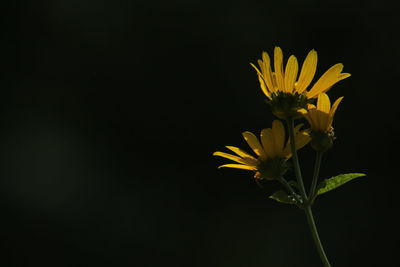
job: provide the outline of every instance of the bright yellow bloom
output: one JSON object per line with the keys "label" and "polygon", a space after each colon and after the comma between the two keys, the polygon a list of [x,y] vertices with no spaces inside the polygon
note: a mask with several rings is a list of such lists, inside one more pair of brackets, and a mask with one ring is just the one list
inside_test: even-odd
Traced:
{"label": "bright yellow bloom", "polygon": [[315,98],[321,93],[327,92],[334,84],[350,76],[350,73],[342,73],[343,68],[343,64],[339,63],[328,69],[312,87],[308,92],[307,89],[314,77],[317,65],[317,53],[314,49],[310,51],[303,63],[299,77],[298,76],[298,62],[295,56],[291,55],[288,60],[285,69],[283,67],[283,54],[280,47],[275,47],[274,52],[274,71],[272,71],[270,63],[271,61],[267,52],[262,52],[262,60],[257,60],[260,68],[259,70],[254,64],[251,64],[257,72],[261,88],[266,96],[270,99],[272,99],[272,94],[279,92],[293,94],[297,93],[306,95],[308,99]]}
{"label": "bright yellow bloom", "polygon": [[[287,170],[285,163],[292,156],[289,139],[285,144],[286,139],[284,126],[280,120],[274,120],[271,128],[263,129],[260,137],[261,143],[253,133],[246,131],[242,135],[256,155],[255,157],[236,147],[230,146],[225,146],[237,155],[234,155],[222,152],[214,152],[213,156],[219,156],[229,159],[238,163],[239,164],[227,164],[219,166],[219,168],[225,167],[256,171],[256,178],[279,179]],[[305,146],[310,140],[309,131],[305,130],[300,131],[302,124],[295,126],[296,150],[297,150]]]}
{"label": "bright yellow bloom", "polygon": [[274,54],[274,72],[271,68],[271,61],[267,52],[262,52],[262,60],[258,60],[259,69],[253,64],[250,65],[256,70],[260,84],[262,90],[269,100],[273,114],[282,119],[287,119],[296,118],[306,113],[308,104],[321,93],[328,91],[336,83],[350,76],[350,73],[342,73],[343,67],[341,63],[336,64],[326,71],[312,87],[310,90],[306,90],[310,85],[315,75],[317,64],[317,51],[311,50],[304,61],[299,75],[298,61],[294,55],[290,56],[285,67],[283,65],[283,55],[282,51],[279,47],[275,47]]}
{"label": "bright yellow bloom", "polygon": [[332,106],[331,105],[330,100],[327,94],[321,93],[318,97],[317,106],[309,105],[309,109],[308,113],[303,116],[307,119],[311,126],[311,130],[314,132],[321,132],[328,133],[332,131],[332,126],[333,118],[338,106],[344,97],[341,97],[336,100]]}

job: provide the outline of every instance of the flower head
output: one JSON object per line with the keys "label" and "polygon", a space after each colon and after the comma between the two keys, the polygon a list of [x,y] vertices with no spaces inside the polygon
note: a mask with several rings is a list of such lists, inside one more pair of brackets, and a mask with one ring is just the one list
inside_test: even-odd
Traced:
{"label": "flower head", "polygon": [[283,54],[281,48],[275,46],[274,53],[274,72],[271,68],[271,61],[267,52],[262,52],[262,59],[258,60],[259,69],[253,64],[251,64],[257,73],[260,84],[262,90],[269,100],[274,114],[281,118],[297,117],[307,112],[307,104],[309,104],[311,99],[316,98],[320,93],[324,93],[330,89],[336,83],[350,76],[350,73],[342,73],[343,67],[341,63],[336,64],[330,68],[320,77],[318,81],[314,83],[310,90],[307,90],[313,79],[316,71],[317,63],[317,51],[311,50],[304,61],[299,75],[298,61],[294,55],[290,55],[284,70],[283,63]]}
{"label": "flower head", "polygon": [[327,94],[321,93],[318,97],[317,106],[313,105],[309,105],[309,109],[308,113],[303,116],[307,119],[311,126],[311,130],[317,132],[327,132],[331,131],[332,127],[333,118],[338,107],[343,98],[343,96],[337,99],[331,107],[330,99]]}
{"label": "flower head", "polygon": [[316,150],[320,151],[324,151],[331,147],[333,143],[334,135],[332,124],[335,113],[343,97],[337,99],[331,107],[330,99],[326,93],[322,93],[318,95],[317,106],[309,105],[309,111],[304,116],[310,124],[311,128],[312,145]]}
{"label": "flower head", "polygon": [[[290,146],[290,141],[285,142],[285,130],[281,121],[275,120],[272,125],[272,128],[262,129],[260,137],[261,143],[253,133],[247,131],[243,133],[243,137],[257,156],[253,156],[242,150],[236,147],[230,146],[225,146],[237,155],[234,155],[222,152],[214,152],[213,156],[219,156],[229,159],[238,163],[239,164],[227,164],[219,166],[219,168],[225,167],[249,170],[256,172],[255,178],[278,179],[282,177],[288,168],[286,161],[292,156]],[[295,126],[296,150],[305,146],[310,140],[308,129],[300,131],[302,124]]]}

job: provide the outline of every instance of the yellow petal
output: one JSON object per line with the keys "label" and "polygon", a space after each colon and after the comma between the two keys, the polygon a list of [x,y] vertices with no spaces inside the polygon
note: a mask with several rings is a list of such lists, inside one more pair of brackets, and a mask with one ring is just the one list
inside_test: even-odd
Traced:
{"label": "yellow petal", "polygon": [[352,75],[349,73],[341,73],[338,77],[339,81],[346,78],[350,77]]}
{"label": "yellow petal", "polygon": [[268,87],[271,92],[274,92],[275,89],[273,84],[272,77],[272,73],[270,61],[270,58],[267,52],[263,52],[262,54],[263,66],[263,76],[266,83]]}
{"label": "yellow petal", "polygon": [[262,78],[262,74],[261,71],[252,63],[250,63],[251,67],[253,67],[256,72],[258,77],[260,77],[261,76]]}
{"label": "yellow petal", "polygon": [[317,109],[315,112],[318,122],[318,130],[324,132],[328,130],[329,113],[326,113],[321,111]]}
{"label": "yellow petal", "polygon": [[251,155],[244,151],[236,147],[231,146],[227,146],[225,147],[232,151],[238,155],[250,165],[257,165],[257,159],[256,159]]}
{"label": "yellow petal", "polygon": [[347,73],[341,73],[337,78],[332,84],[332,85],[327,87],[327,88],[322,91],[323,92],[325,93],[326,92],[335,84],[340,81],[351,76],[351,74]]}
{"label": "yellow petal", "polygon": [[285,130],[281,121],[279,120],[274,120],[272,126],[272,130],[274,138],[274,147],[275,152],[277,155],[281,155],[284,147],[285,137]]}
{"label": "yellow petal", "polygon": [[[309,130],[305,130],[297,133],[295,137],[295,147],[296,151],[300,149],[306,145],[311,139],[309,134]],[[283,152],[283,156],[287,157],[285,158],[290,158],[292,155],[291,149],[291,145],[290,140],[289,140],[286,145]]]}
{"label": "yellow petal", "polygon": [[224,164],[226,165],[222,165],[217,168],[225,168],[223,167],[232,168],[241,169],[255,171],[258,169],[254,166],[250,166],[238,164]]}
{"label": "yellow petal", "polygon": [[328,130],[332,125],[333,119],[339,104],[340,104],[341,100],[342,102],[343,97],[341,97],[337,99],[332,106],[331,110],[330,111],[329,115]]}
{"label": "yellow petal", "polygon": [[226,146],[226,148],[227,148],[238,155],[239,156],[243,158],[247,158],[251,159],[256,160],[253,156],[244,151],[239,148],[232,146]]}
{"label": "yellow petal", "polygon": [[325,72],[314,85],[308,93],[307,96],[310,98],[317,96],[320,93],[325,89],[326,89],[327,85],[330,84],[336,79],[343,69],[343,64],[339,63],[334,65]]}
{"label": "yellow petal", "polygon": [[298,93],[301,94],[308,87],[312,80],[315,74],[316,70],[318,57],[317,58],[317,53],[315,50],[311,50],[308,54],[302,66],[301,71],[297,84],[296,88]]}
{"label": "yellow petal", "polygon": [[293,91],[294,84],[296,80],[298,71],[298,63],[296,57],[292,55],[288,60],[285,71],[285,75],[284,80],[286,92],[292,93]]}
{"label": "yellow petal", "polygon": [[319,125],[321,130],[324,131],[328,130],[329,126],[328,127],[329,121],[329,114],[331,107],[330,100],[326,93],[321,93],[320,95],[319,93],[317,104],[317,110],[321,112],[318,112],[317,114],[319,121]]}
{"label": "yellow petal", "polygon": [[274,92],[278,91],[278,87],[276,79],[276,76],[274,72],[272,72],[272,80],[274,89],[273,93]]}
{"label": "yellow petal", "polygon": [[[290,143],[290,136],[284,148],[283,149],[283,154],[286,155],[289,153],[291,153],[290,150],[291,152]],[[300,130],[302,128],[304,124],[302,123],[299,124],[294,127],[294,135],[296,136]]]}
{"label": "yellow petal", "polygon": [[266,155],[260,143],[255,135],[250,132],[247,131],[243,133],[242,134],[244,138],[248,144],[257,155],[264,158],[266,157]]}
{"label": "yellow petal", "polygon": [[332,86],[339,81],[346,78],[350,76],[350,74],[340,72],[343,70],[343,64],[339,63],[333,66],[324,73],[307,94],[307,98],[312,98],[316,97],[319,93],[324,92],[325,92]]}
{"label": "yellow petal", "polygon": [[270,93],[267,87],[266,87],[264,79],[262,73],[260,71],[254,64],[250,63],[251,66],[256,70],[260,85],[261,88],[264,93],[267,97],[271,99]]}
{"label": "yellow petal", "polygon": [[317,102],[317,109],[325,113],[329,113],[330,111],[331,106],[329,97],[324,93],[320,93],[322,94],[319,94]]}
{"label": "yellow petal", "polygon": [[259,79],[260,86],[264,94],[270,99],[272,99],[271,96],[271,95],[265,83],[265,80],[261,77],[263,76],[258,75],[258,79]]}
{"label": "yellow petal", "polygon": [[258,75],[262,76],[262,74],[260,70],[252,63],[249,64],[256,70],[256,71]]}
{"label": "yellow petal", "polygon": [[226,158],[239,163],[247,165],[251,164],[248,162],[250,161],[248,161],[237,156],[232,155],[227,153],[221,152],[214,152],[213,154],[214,156],[218,156]]}
{"label": "yellow petal", "polygon": [[272,158],[276,156],[275,147],[275,143],[274,136],[271,129],[270,128],[266,128],[261,131],[261,141],[265,152],[267,156],[267,157]]}
{"label": "yellow petal", "polygon": [[312,104],[307,104],[307,106],[308,110],[315,109],[316,109],[316,106]]}
{"label": "yellow petal", "polygon": [[311,126],[311,129],[314,130],[319,130],[319,124],[317,115],[318,111],[315,109],[311,109],[313,110],[309,110],[307,114],[304,116],[307,120]]}
{"label": "yellow petal", "polygon": [[298,150],[305,146],[311,139],[310,136],[309,130],[303,130],[305,131],[301,131],[296,135],[295,140],[296,138],[296,150]]}
{"label": "yellow petal", "polygon": [[285,92],[286,91],[284,85],[284,80],[283,61],[283,55],[282,51],[280,47],[275,47],[274,52],[274,68],[276,79],[278,90],[281,91]]}
{"label": "yellow petal", "polygon": [[297,112],[302,115],[308,114],[307,113],[308,111],[306,109],[302,108],[298,109],[297,108]]}

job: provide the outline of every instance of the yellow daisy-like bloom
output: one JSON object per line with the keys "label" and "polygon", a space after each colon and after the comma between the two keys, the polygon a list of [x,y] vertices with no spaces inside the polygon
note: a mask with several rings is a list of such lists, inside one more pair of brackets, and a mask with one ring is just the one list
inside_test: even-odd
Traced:
{"label": "yellow daisy-like bloom", "polygon": [[[243,133],[243,137],[256,155],[255,157],[236,147],[230,146],[225,146],[237,155],[234,155],[222,152],[214,152],[213,155],[223,157],[229,159],[238,163],[239,164],[227,164],[219,166],[219,168],[226,167],[248,170],[256,172],[255,178],[276,179],[281,178],[288,168],[285,162],[292,156],[289,139],[285,144],[285,130],[281,121],[275,120],[272,125],[272,128],[262,129],[260,138],[261,143],[253,133],[247,131]],[[295,126],[296,150],[297,150],[305,146],[310,140],[309,131],[305,130],[300,131],[302,124]]]}
{"label": "yellow daisy-like bloom", "polygon": [[333,144],[335,138],[333,128],[332,126],[333,118],[338,107],[343,98],[342,96],[336,100],[332,106],[331,105],[329,97],[325,93],[321,93],[318,97],[317,106],[310,105],[308,113],[303,116],[310,122],[311,130],[311,145],[315,150],[320,152],[324,152],[330,148]]}
{"label": "yellow daisy-like bloom", "polygon": [[270,101],[274,114],[281,118],[295,117],[299,115],[307,112],[307,105],[311,99],[315,98],[321,93],[325,93],[336,83],[350,76],[350,73],[342,73],[343,68],[343,64],[339,63],[329,68],[309,90],[307,90],[313,79],[316,71],[318,58],[316,50],[311,50],[304,61],[299,76],[298,75],[299,68],[297,58],[293,55],[290,56],[284,70],[283,63],[283,54],[281,48],[275,46],[274,53],[274,71],[272,71],[270,58],[267,52],[262,52],[262,59],[258,60],[259,70],[254,64],[250,64],[257,72],[261,88],[264,93]]}
{"label": "yellow daisy-like bloom", "polygon": [[329,98],[327,94],[321,93],[318,97],[317,106],[313,105],[309,105],[309,109],[308,113],[304,115],[304,116],[310,124],[312,132],[323,132],[327,133],[332,130],[332,126],[333,118],[338,107],[343,98],[342,96],[336,100],[332,106]]}

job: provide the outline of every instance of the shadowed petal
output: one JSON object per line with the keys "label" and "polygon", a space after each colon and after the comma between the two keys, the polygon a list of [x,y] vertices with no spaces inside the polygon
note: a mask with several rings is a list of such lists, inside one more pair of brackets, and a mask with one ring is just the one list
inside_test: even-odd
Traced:
{"label": "shadowed petal", "polygon": [[265,152],[268,158],[269,156],[270,158],[275,157],[276,153],[274,148],[275,148],[274,142],[275,143],[274,137],[271,129],[270,128],[266,128],[261,131],[261,141]]}
{"label": "shadowed petal", "polygon": [[272,126],[272,130],[274,138],[275,143],[274,141],[275,152],[277,155],[281,155],[283,150],[285,139],[285,130],[283,125],[281,121],[279,120],[274,120]]}

